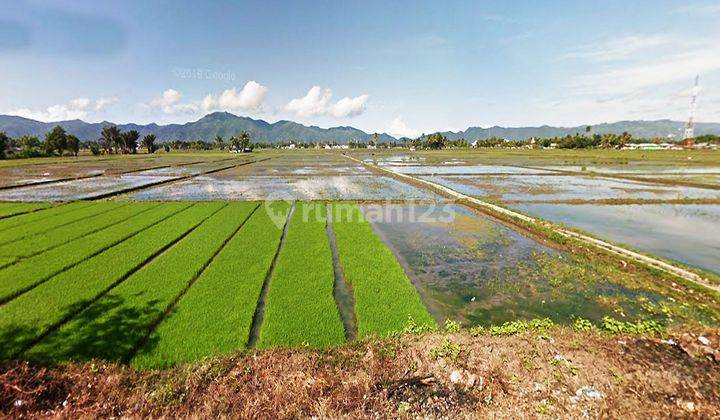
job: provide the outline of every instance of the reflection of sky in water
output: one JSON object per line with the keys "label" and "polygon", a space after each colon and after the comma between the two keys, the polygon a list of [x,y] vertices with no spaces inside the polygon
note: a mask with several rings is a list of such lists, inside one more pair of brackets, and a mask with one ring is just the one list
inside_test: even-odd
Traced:
{"label": "reflection of sky in water", "polygon": [[[378,234],[395,254],[436,319],[442,323],[446,318],[461,320],[465,325],[497,323],[522,318],[549,317],[557,322],[572,322],[574,315],[597,321],[605,315],[613,315],[613,308],[599,300],[598,296],[606,296],[610,301],[621,300],[619,306],[630,316],[640,312],[635,300],[640,295],[657,302],[659,295],[641,290],[631,290],[608,281],[602,275],[590,273],[591,267],[576,265],[569,255],[556,251],[470,210],[454,205],[455,217],[452,223],[426,221],[414,223],[410,213],[427,215],[423,206],[391,206],[387,213],[394,216],[383,219],[375,217],[381,210],[380,205],[367,205],[362,208]],[[442,216],[446,210],[441,207],[435,214]]]}
{"label": "reflection of sky in water", "polygon": [[106,193],[149,184],[160,181],[171,179],[173,177],[128,175],[106,176],[34,186],[23,187],[4,191],[0,191],[0,201],[65,201],[89,198]]}
{"label": "reflection of sky in water", "polygon": [[56,179],[52,177],[38,177],[36,178],[6,178],[0,179],[0,186],[10,186],[30,184],[38,183],[42,182],[49,181]]}
{"label": "reflection of sky in water", "polygon": [[696,198],[720,198],[720,191],[700,188],[662,185],[631,181],[577,176],[530,176],[463,176],[421,177],[448,187],[464,194],[478,196],[491,196],[506,200],[540,201],[551,200],[630,198],[653,199]]}
{"label": "reflection of sky in water", "polygon": [[628,245],[641,251],[676,260],[689,265],[720,273],[720,205],[678,205],[668,204],[603,206],[599,205],[525,204],[519,204],[511,206],[521,211],[555,222],[582,229],[603,238]]}
{"label": "reflection of sky in water", "polygon": [[292,178],[248,177],[231,179],[201,176],[189,180],[148,189],[132,194],[132,198],[142,200],[294,200],[341,199],[375,200],[390,199],[416,199],[426,200],[440,199],[434,194],[388,177],[372,176],[336,176]]}
{"label": "reflection of sky in water", "polygon": [[579,165],[569,165],[565,166],[561,165],[541,166],[537,168],[582,172],[580,171],[588,171],[600,173],[630,173],[639,174],[643,173],[674,174],[713,173],[720,174],[720,167],[714,166],[695,166],[691,167],[675,166],[631,165],[613,165],[599,166],[589,165],[585,166]]}
{"label": "reflection of sky in water", "polygon": [[516,167],[499,165],[458,165],[448,166],[435,166],[431,165],[415,166],[406,166],[391,169],[397,172],[407,174],[535,174],[550,173],[550,172],[537,169],[528,169]]}

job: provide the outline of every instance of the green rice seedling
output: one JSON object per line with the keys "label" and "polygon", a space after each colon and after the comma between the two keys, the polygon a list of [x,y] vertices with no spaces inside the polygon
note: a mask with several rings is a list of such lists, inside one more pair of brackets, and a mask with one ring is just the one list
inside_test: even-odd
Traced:
{"label": "green rice seedling", "polygon": [[51,277],[116,244],[168,217],[188,207],[191,204],[183,203],[158,205],[154,203],[141,203],[137,206],[150,206],[155,207],[148,211],[127,219],[127,220],[92,234],[74,240],[45,252],[33,256],[0,270],[0,302],[7,301]]}
{"label": "green rice seedling", "polygon": [[0,244],[8,244],[31,236],[40,234],[84,220],[90,217],[110,211],[124,205],[124,203],[118,202],[99,202],[89,206],[80,208],[76,210],[57,216],[43,219],[41,223],[33,223],[25,225],[21,225],[5,230],[0,235]]}
{"label": "green rice seedling", "polygon": [[[98,297],[129,276],[150,260],[217,211],[223,205],[216,203],[205,203],[192,206],[87,260],[53,277],[46,282],[18,297],[0,306],[0,359],[6,359],[22,351],[51,329],[57,327],[79,313]],[[91,345],[102,346],[102,342],[110,337],[99,335]],[[132,323],[133,313],[129,313],[125,318],[126,322]],[[111,307],[121,303],[115,301],[110,303]],[[102,332],[106,325],[98,325]],[[115,335],[112,330],[107,330],[111,334]],[[104,312],[111,308],[103,308]]]}
{"label": "green rice seedling", "polygon": [[0,256],[0,268],[4,267],[13,263],[16,259],[15,257],[4,257]]}
{"label": "green rice seedling", "polygon": [[409,317],[417,324],[435,327],[436,323],[421,301],[419,295],[393,254],[376,235],[370,223],[366,221],[357,205],[353,204],[334,204],[331,209],[332,227],[336,240],[339,258],[345,278],[353,290],[359,337],[376,334],[384,335],[403,330]]}
{"label": "green rice seedling", "polygon": [[0,203],[0,218],[5,218],[21,214],[39,210],[50,206],[50,203]]}
{"label": "green rice seedling", "polygon": [[54,206],[30,213],[18,215],[11,217],[0,219],[0,238],[2,238],[2,233],[16,226],[28,226],[34,223],[42,223],[43,220],[78,210],[85,207],[91,206],[96,203],[82,201],[84,202],[77,202],[61,205]]}
{"label": "green rice seedling", "polygon": [[42,233],[26,237],[20,240],[5,244],[0,246],[0,256],[28,257],[34,255],[75,239],[106,228],[148,210],[154,206],[126,204],[101,213],[82,219]]}
{"label": "green rice seedling", "polygon": [[284,244],[279,254],[270,280],[262,325],[257,346],[263,348],[274,346],[296,346],[319,347],[342,343],[345,337],[344,328],[333,296],[334,276],[331,251],[326,229],[325,205],[316,203],[304,203],[296,206],[288,227]]}
{"label": "green rice seedling", "polygon": [[[153,333],[148,341],[131,362],[133,366],[140,368],[160,368],[217,354],[226,353],[246,346],[249,340],[254,315],[264,281],[269,271],[281,239],[282,225],[275,225],[264,207],[260,207],[242,228],[226,245]],[[283,202],[267,204],[270,211],[279,216],[276,221],[288,213],[289,205]]]}
{"label": "green rice seedling", "polygon": [[257,203],[234,203],[220,209],[193,231],[100,298],[60,328],[49,335],[27,352],[27,356],[35,360],[55,361],[100,358],[108,360],[127,360],[155,323],[159,321],[173,303],[191,284],[225,243],[239,228],[256,207]]}

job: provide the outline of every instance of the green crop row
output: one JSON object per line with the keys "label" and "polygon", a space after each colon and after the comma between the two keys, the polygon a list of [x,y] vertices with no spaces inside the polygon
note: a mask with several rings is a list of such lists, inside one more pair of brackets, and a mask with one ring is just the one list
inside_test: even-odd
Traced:
{"label": "green crop row", "polygon": [[256,203],[236,203],[226,206],[203,222],[200,226],[100,298],[63,326],[46,337],[26,353],[29,358],[47,361],[101,358],[108,360],[126,360],[147,334],[152,326],[159,321],[173,303],[191,284],[225,243],[243,223],[257,205]]}
{"label": "green crop row", "polygon": [[269,286],[264,313],[264,318],[257,346],[261,348],[273,346],[302,346],[318,347],[342,343],[345,337],[344,328],[333,296],[334,276],[331,251],[326,229],[325,205],[306,203],[297,205],[291,218],[284,244],[279,254]]}
{"label": "green crop row", "polygon": [[90,206],[79,207],[71,211],[58,215],[44,218],[40,221],[19,225],[3,230],[0,234],[0,244],[5,244],[54,229],[83,219],[89,217],[106,212],[123,205],[123,203],[117,202],[100,202],[89,205]]}
{"label": "green crop row", "polygon": [[14,262],[17,259],[14,257],[4,257],[0,256],[0,268],[4,267]]}
{"label": "green crop row", "polygon": [[162,205],[155,203],[138,203],[133,206],[146,207],[154,207],[148,211],[87,236],[79,238],[47,251],[33,256],[0,270],[0,302],[6,301],[44,281],[54,275],[120,242],[165,218],[189,206],[185,203]]}
{"label": "green crop row", "polygon": [[19,225],[9,229],[4,230],[0,235],[0,244],[7,244],[30,237],[52,231],[56,229],[82,221],[87,218],[106,213],[124,205],[124,203],[118,202],[98,202],[86,207],[82,207],[72,211],[56,216],[42,219],[42,222]]}
{"label": "green crop row", "polygon": [[[160,252],[194,228],[220,209],[223,204],[213,203],[193,205],[161,222],[83,262],[53,277],[44,283],[0,307],[0,334],[5,340],[0,343],[0,359],[11,357],[26,348],[49,330],[58,326],[85,308],[99,296],[130,275]],[[114,336],[119,327],[114,330],[105,330],[106,325],[100,324],[93,342],[87,341],[86,346],[104,346],[103,340],[123,338]],[[131,313],[114,321],[132,323],[136,314]],[[166,204],[175,210],[178,208],[172,204]],[[111,306],[119,303],[110,301]],[[120,330],[127,333],[130,329]]]}
{"label": "green crop row", "polygon": [[72,203],[50,207],[45,209],[30,213],[18,215],[11,217],[0,219],[0,235],[5,232],[17,226],[28,226],[35,223],[42,223],[43,220],[64,214],[70,212],[75,211],[81,208],[90,206],[94,204],[90,202],[75,202]]}
{"label": "green crop row", "polygon": [[[216,354],[225,353],[247,346],[254,314],[264,282],[279,244],[282,232],[282,223],[287,214],[289,207],[285,202],[268,204],[255,212],[242,228],[227,244],[152,334],[147,343],[132,361],[132,365],[139,368],[159,368]],[[271,219],[267,211],[271,212],[276,216]]]}
{"label": "green crop row", "polygon": [[107,211],[75,221],[45,232],[37,234],[9,243],[0,246],[0,256],[28,257],[45,251],[73,240],[93,233],[120,222],[150,209],[152,207],[126,204],[121,206],[113,207]]}
{"label": "green crop row", "polygon": [[384,335],[403,330],[410,317],[418,324],[435,326],[435,322],[421,301],[418,293],[409,280],[393,254],[376,235],[371,226],[364,218],[358,206],[354,204],[334,204],[331,208],[332,227],[335,237],[338,254],[344,276],[353,291],[358,330],[358,336],[363,337],[375,334]]}
{"label": "green crop row", "polygon": [[25,213],[39,210],[50,206],[50,203],[0,203],[0,218],[5,218]]}

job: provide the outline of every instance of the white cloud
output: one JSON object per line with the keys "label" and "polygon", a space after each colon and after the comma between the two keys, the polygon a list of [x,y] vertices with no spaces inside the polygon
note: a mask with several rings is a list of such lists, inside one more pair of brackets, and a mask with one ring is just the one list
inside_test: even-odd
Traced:
{"label": "white cloud", "polygon": [[[720,72],[720,45],[713,41],[718,37],[711,35],[697,39],[688,39],[676,34],[663,33],[659,34],[629,35],[607,40],[594,45],[581,48],[565,56],[583,61],[589,71],[569,78],[563,95],[539,106],[546,110],[545,118],[552,119],[554,114],[563,121],[589,123],[630,119],[657,119],[662,118],[687,119],[693,80],[699,73],[701,85],[704,80],[716,80]],[[697,118],[713,118],[717,114],[707,105],[720,98],[715,90],[702,91],[699,100]]]}
{"label": "white cloud", "polygon": [[26,108],[19,109],[7,112],[10,114],[45,122],[51,122],[78,119],[82,119],[86,117],[92,101],[88,98],[84,97],[80,97],[71,100],[64,104],[51,105],[44,110],[33,110]]}
{"label": "white cloud", "polygon": [[194,113],[198,111],[197,105],[190,103],[181,103],[182,95],[179,91],[172,89],[167,89],[159,96],[153,99],[149,104],[149,106],[161,109],[166,114],[171,114]]}
{"label": "white cloud", "polygon": [[392,120],[390,127],[388,131],[391,134],[397,137],[404,137],[415,138],[419,137],[423,133],[419,130],[413,129],[407,126],[407,124],[403,120],[401,115]]}
{"label": "white cloud", "polygon": [[672,55],[659,57],[655,60],[647,61],[609,68],[599,72],[579,76],[572,79],[571,88],[578,93],[594,95],[621,94],[630,94],[639,90],[669,83],[681,81],[687,83],[693,79],[695,75],[712,72],[720,69],[720,46],[714,46],[703,47]]}
{"label": "white cloud", "polygon": [[95,109],[96,111],[100,111],[120,101],[117,97],[101,97],[95,101]]}
{"label": "white cloud", "polygon": [[365,94],[353,98],[345,97],[332,104],[332,91],[328,88],[323,89],[319,86],[313,86],[304,97],[292,99],[283,109],[302,117],[319,116],[327,116],[335,118],[348,118],[360,115],[364,113],[369,96]]}
{"label": "white cloud", "polygon": [[268,88],[254,81],[248,81],[243,88],[239,91],[235,88],[225,90],[219,96],[209,95],[205,96],[201,103],[201,107],[205,112],[217,110],[230,111],[260,111],[268,90]]}
{"label": "white cloud", "polygon": [[365,105],[370,96],[364,94],[354,98],[345,97],[332,106],[329,112],[334,118],[342,118],[353,117],[362,114],[365,110]]}
{"label": "white cloud", "polygon": [[628,58],[639,52],[657,47],[666,46],[676,43],[674,38],[665,34],[653,34],[649,35],[630,35],[611,39],[596,43],[586,45],[564,55],[563,58],[570,59],[586,59],[597,62],[606,62]]}

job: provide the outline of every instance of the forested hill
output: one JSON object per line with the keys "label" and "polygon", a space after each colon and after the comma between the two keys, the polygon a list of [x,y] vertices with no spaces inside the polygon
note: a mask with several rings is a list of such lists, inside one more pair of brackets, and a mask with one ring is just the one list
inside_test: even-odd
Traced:
{"label": "forested hill", "polygon": [[[316,141],[346,143],[353,141],[366,142],[372,138],[372,134],[349,126],[322,128],[315,126],[306,126],[295,122],[283,120],[273,123],[235,115],[225,112],[216,112],[205,116],[197,121],[180,124],[158,125],[154,123],[146,125],[128,124],[117,124],[123,130],[137,130],[141,136],[148,134],[155,134],[159,141],[182,140],[188,141],[195,140],[211,141],[218,135],[226,138],[244,131],[249,132],[253,141],[275,143],[295,141],[302,142],[311,142]],[[0,115],[0,130],[14,138],[24,135],[33,135],[41,137],[53,127],[59,125],[82,140],[98,140],[103,127],[113,124],[109,122],[89,123],[79,120],[46,123],[16,116]],[[545,138],[585,132],[586,126],[568,127],[541,126],[537,127],[502,127],[496,126],[488,128],[471,127],[464,131],[441,133],[453,140],[463,138],[469,141],[494,137],[521,140],[533,137]],[[684,122],[658,119],[657,121],[623,121],[592,126],[592,133],[602,134],[627,132],[638,138],[649,138],[666,137],[673,134],[680,139]],[[720,123],[696,123],[696,134],[720,134]],[[390,135],[382,134],[378,138],[382,142],[397,140]]]}

